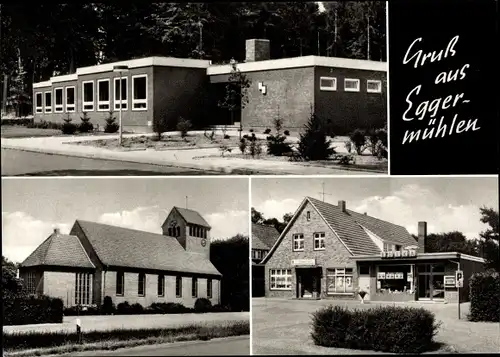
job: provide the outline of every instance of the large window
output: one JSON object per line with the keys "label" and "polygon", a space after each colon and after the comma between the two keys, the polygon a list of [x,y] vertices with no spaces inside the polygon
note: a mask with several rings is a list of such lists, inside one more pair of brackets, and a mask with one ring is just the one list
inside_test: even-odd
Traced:
{"label": "large window", "polygon": [[124,273],[122,272],[117,272],[116,277],[116,295],[121,296],[125,295],[124,294]]}
{"label": "large window", "polygon": [[82,83],[82,107],[84,112],[93,111],[94,111],[94,81],[86,81]]}
{"label": "large window", "polygon": [[359,92],[360,90],[360,80],[358,79],[352,79],[346,78],[344,81],[344,90],[348,92]]}
{"label": "large window", "polygon": [[388,265],[386,266],[382,265],[377,267],[377,293],[413,293],[412,284],[413,276],[411,268],[411,265]]}
{"label": "large window", "polygon": [[145,274],[143,273],[139,273],[138,278],[138,295],[141,296],[145,296],[146,278]]}
{"label": "large window", "polygon": [[27,273],[27,279],[26,286],[28,295],[29,294],[35,294],[36,292],[36,277],[35,272],[31,271]]}
{"label": "large window", "polygon": [[128,82],[127,81],[127,77],[121,79],[121,88],[119,84],[120,82],[120,78],[115,78],[114,81],[114,93],[115,91],[114,100],[114,104],[115,110],[119,110],[121,104],[122,110],[127,110],[128,106],[127,105],[128,101],[127,100],[127,87]]}
{"label": "large window", "polygon": [[207,237],[207,229],[203,227],[193,225],[189,225],[189,235],[194,237],[205,238]]}
{"label": "large window", "polygon": [[328,268],[327,271],[327,294],[344,293],[351,293],[354,291],[353,286],[353,268]]}
{"label": "large window", "polygon": [[176,297],[180,298],[181,296],[182,298],[182,278],[181,276],[177,276],[176,279]]}
{"label": "large window", "polygon": [[43,113],[43,95],[41,92],[37,92],[35,95],[35,112],[38,113]]}
{"label": "large window", "polygon": [[45,95],[45,113],[51,113],[52,111],[52,92],[49,91],[44,93]]}
{"label": "large window", "polygon": [[314,250],[324,250],[325,248],[325,233],[323,232],[319,233],[314,233]]}
{"label": "large window", "polygon": [[160,275],[162,274],[158,275],[158,296],[163,297],[165,294],[165,279],[164,275]]}
{"label": "large window", "polygon": [[212,292],[212,279],[207,279],[207,298],[211,299],[213,295]]}
{"label": "large window", "polygon": [[336,91],[337,88],[336,79],[335,77],[320,77],[320,90],[323,91]]}
{"label": "large window", "polygon": [[75,273],[75,304],[80,305],[90,305],[92,302],[92,273]]}
{"label": "large window", "polygon": [[132,101],[132,110],[147,110],[147,75],[138,75],[132,77],[132,90],[133,94]]}
{"label": "large window", "polygon": [[55,88],[54,91],[54,99],[55,97],[54,104],[54,112],[57,113],[62,113],[64,108],[63,105],[63,88],[61,87],[59,88]]}
{"label": "large window", "polygon": [[110,80],[108,79],[102,79],[97,81],[97,99],[98,97],[97,110],[100,111],[109,111],[110,109]]}
{"label": "large window", "polygon": [[293,251],[303,251],[304,249],[304,235],[302,234],[295,234],[292,236],[293,246]]}
{"label": "large window", "polygon": [[66,112],[70,113],[71,112],[75,112],[75,104],[76,94],[75,92],[76,90],[74,86],[69,86],[71,87],[66,87]]}
{"label": "large window", "polygon": [[291,269],[270,269],[270,290],[291,290],[292,274]]}
{"label": "large window", "polygon": [[192,280],[192,297],[195,298],[198,296],[198,279],[195,277],[193,277]]}
{"label": "large window", "polygon": [[367,80],[367,92],[370,93],[381,93],[382,89],[382,85],[380,80]]}

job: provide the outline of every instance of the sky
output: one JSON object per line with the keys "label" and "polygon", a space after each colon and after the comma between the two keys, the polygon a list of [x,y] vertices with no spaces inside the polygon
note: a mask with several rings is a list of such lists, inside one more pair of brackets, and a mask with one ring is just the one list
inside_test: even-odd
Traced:
{"label": "sky", "polygon": [[212,227],[211,235],[212,239],[227,239],[239,233],[249,236],[249,208],[248,179],[243,178],[206,178],[152,177],[150,178],[70,178],[2,179],[2,255],[15,262],[22,262],[41,243],[52,233],[54,228],[60,228],[62,234],[68,233],[76,219],[88,220],[152,232],[161,234],[161,225],[173,206],[186,208],[186,194],[188,208],[198,211]]}
{"label": "sky", "polygon": [[296,211],[306,195],[321,200],[324,182],[325,201],[337,205],[339,200],[344,200],[348,209],[362,213],[406,227],[410,233],[417,234],[418,221],[426,221],[428,225],[428,233],[440,233],[460,230],[469,239],[477,238],[480,232],[486,229],[486,225],[480,222],[480,207],[486,206],[498,210],[498,177],[434,177],[417,177],[391,178],[381,177],[355,178],[347,176],[341,178],[296,178],[270,179],[264,178],[252,179],[251,187],[252,195],[252,207],[263,213],[265,218],[277,218],[281,220],[284,214]]}

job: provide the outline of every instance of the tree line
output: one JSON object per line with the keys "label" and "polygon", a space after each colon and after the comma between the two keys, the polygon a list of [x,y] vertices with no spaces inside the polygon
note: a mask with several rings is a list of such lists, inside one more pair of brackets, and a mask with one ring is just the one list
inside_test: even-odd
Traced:
{"label": "tree line", "polygon": [[[354,1],[323,2],[324,11],[314,2],[217,2],[195,3],[80,3],[31,5],[27,3],[0,4],[1,30],[0,68],[3,83],[2,92],[15,95],[23,91],[31,98],[32,83],[47,80],[55,74],[72,74],[79,67],[149,56],[166,56],[208,59],[215,63],[227,63],[231,59],[241,62],[245,59],[245,40],[252,38],[270,39],[272,59],[311,55],[330,56],[386,61],[386,26],[385,1],[358,2]],[[15,102],[16,98],[9,98],[8,103]]]}

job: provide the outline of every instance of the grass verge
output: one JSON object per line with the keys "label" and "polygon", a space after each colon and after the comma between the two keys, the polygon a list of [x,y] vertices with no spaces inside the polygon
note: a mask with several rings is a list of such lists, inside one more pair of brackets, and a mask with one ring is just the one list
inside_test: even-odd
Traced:
{"label": "grass verge", "polygon": [[76,332],[63,332],[19,333],[3,334],[3,348],[5,357],[11,357],[37,356],[69,353],[93,350],[114,350],[119,348],[132,347],[143,345],[199,340],[207,340],[232,336],[247,335],[251,332],[249,321],[239,322],[225,322],[220,324],[207,326],[202,324],[196,324],[178,328],[126,329],[120,329],[104,331],[89,331],[83,333],[83,343],[79,344]]}

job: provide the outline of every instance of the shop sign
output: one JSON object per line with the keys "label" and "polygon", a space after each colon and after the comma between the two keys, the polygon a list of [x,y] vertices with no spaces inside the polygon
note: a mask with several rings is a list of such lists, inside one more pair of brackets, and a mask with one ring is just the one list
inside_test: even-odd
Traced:
{"label": "shop sign", "polygon": [[395,279],[404,279],[404,273],[400,272],[396,272],[398,273],[395,273]]}
{"label": "shop sign", "polygon": [[447,288],[455,288],[456,286],[456,281],[455,276],[451,275],[449,276],[444,276],[444,286]]}
{"label": "shop sign", "polygon": [[316,263],[315,258],[311,259],[293,259],[292,262],[292,266],[312,266],[316,265]]}
{"label": "shop sign", "polygon": [[386,279],[395,279],[395,273],[386,273]]}
{"label": "shop sign", "polygon": [[381,253],[381,257],[384,258],[399,258],[416,257],[417,255],[416,250],[403,250],[401,251],[385,251]]}
{"label": "shop sign", "polygon": [[384,272],[378,272],[377,277],[377,279],[385,279],[386,277],[386,273]]}

